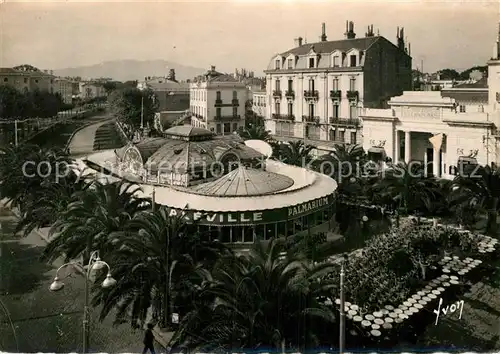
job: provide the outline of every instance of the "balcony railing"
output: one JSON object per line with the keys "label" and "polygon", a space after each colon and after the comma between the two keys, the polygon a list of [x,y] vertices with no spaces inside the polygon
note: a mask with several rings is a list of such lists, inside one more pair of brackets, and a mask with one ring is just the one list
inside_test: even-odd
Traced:
{"label": "balcony railing", "polygon": [[353,91],[349,90],[351,91],[347,91],[347,98],[351,100],[358,100],[359,98],[359,92],[357,91]]}
{"label": "balcony railing", "polygon": [[222,99],[216,99],[215,101],[215,105],[219,105],[222,104]]}
{"label": "balcony railing", "polygon": [[303,122],[310,123],[320,124],[320,118],[319,116],[315,116],[303,115],[302,118]]}
{"label": "balcony railing", "polygon": [[341,91],[339,90],[331,90],[330,93],[330,98],[333,99],[341,99]]}
{"label": "balcony railing", "polygon": [[288,120],[293,121],[295,120],[295,116],[293,115],[288,115],[276,114],[272,114],[272,118],[274,119],[283,120]]}
{"label": "balcony railing", "polygon": [[285,93],[285,97],[288,98],[294,99],[295,97],[295,92],[292,90],[287,90]]}
{"label": "balcony railing", "polygon": [[234,107],[234,106],[238,107],[239,105],[239,100],[237,99],[232,99],[230,103],[229,102],[223,103],[222,99],[216,99],[215,102],[214,106],[217,107]]}
{"label": "balcony railing", "polygon": [[361,122],[359,118],[344,118],[330,117],[329,120],[329,124],[341,126],[350,126],[359,127],[361,124]]}
{"label": "balcony railing", "polygon": [[273,93],[273,97],[276,98],[281,98],[282,96],[282,91],[280,90],[274,90]]}
{"label": "balcony railing", "polygon": [[319,94],[318,90],[305,90],[304,93],[304,98],[307,99],[318,99],[319,95]]}
{"label": "balcony railing", "polygon": [[234,106],[238,107],[239,105],[239,100],[237,99],[232,99],[231,104],[232,102],[232,106]]}
{"label": "balcony railing", "polygon": [[241,119],[241,116],[239,115],[222,115],[220,116],[214,116],[214,120],[219,121],[224,121],[237,120]]}

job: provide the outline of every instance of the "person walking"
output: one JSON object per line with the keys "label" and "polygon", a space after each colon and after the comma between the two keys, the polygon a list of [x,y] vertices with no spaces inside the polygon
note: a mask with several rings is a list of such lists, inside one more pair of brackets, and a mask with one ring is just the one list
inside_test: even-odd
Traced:
{"label": "person walking", "polygon": [[154,345],[154,336],[152,331],[153,327],[154,327],[152,323],[149,323],[145,332],[144,341],[143,340],[144,345],[143,354],[147,353],[148,349],[149,350],[151,354],[155,354]]}

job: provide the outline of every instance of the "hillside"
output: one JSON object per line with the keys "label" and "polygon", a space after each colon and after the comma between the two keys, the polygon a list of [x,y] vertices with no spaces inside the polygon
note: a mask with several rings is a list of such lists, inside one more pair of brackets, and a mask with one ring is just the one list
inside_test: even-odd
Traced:
{"label": "hillside", "polygon": [[182,80],[191,79],[207,71],[207,69],[197,68],[163,60],[149,60],[145,61],[133,60],[117,60],[115,61],[109,61],[89,66],[76,67],[54,70],[54,74],[58,76],[78,76],[85,78],[109,77],[115,80],[121,81],[134,80],[142,80],[147,76],[164,76],[168,74],[169,69],[175,69],[177,79]]}

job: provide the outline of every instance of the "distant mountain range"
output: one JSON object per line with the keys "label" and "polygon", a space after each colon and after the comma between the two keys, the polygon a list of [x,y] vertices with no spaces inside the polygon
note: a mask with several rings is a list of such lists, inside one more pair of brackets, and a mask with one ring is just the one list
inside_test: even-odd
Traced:
{"label": "distant mountain range", "polygon": [[164,60],[148,60],[144,61],[134,60],[116,60],[114,61],[109,61],[98,64],[87,66],[76,67],[54,70],[54,75],[65,77],[66,75],[71,77],[78,76],[85,78],[95,78],[104,77],[119,81],[138,80],[143,80],[148,76],[166,76],[170,69],[175,69],[176,79],[181,80],[191,79],[206,72],[208,68],[205,69],[182,65],[177,63]]}

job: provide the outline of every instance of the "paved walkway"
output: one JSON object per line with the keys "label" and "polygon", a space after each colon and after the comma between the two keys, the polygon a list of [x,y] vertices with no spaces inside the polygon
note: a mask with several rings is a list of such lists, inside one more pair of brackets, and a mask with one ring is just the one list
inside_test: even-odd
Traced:
{"label": "paved walkway", "polygon": [[[18,219],[7,209],[0,206],[0,351],[15,352],[81,352],[82,336],[82,318],[84,279],[76,274],[65,280],[66,287],[56,293],[50,292],[48,288],[54,277],[56,268],[61,265],[62,261],[56,261],[52,266],[39,261],[45,242],[36,231],[25,238],[13,235],[13,230]],[[129,323],[114,327],[112,323],[114,319],[114,311],[102,323],[98,321],[99,309],[93,309],[91,315],[90,352],[106,352],[110,353],[125,352],[138,353],[142,351],[142,331],[132,330]],[[12,326],[5,310],[1,307],[2,302],[8,312],[12,321]]]}
{"label": "paved walkway", "polygon": [[[112,117],[108,120],[102,121],[98,123],[90,125],[76,132],[69,143],[69,147],[71,155],[82,155],[93,152],[93,146],[96,133],[97,129],[101,126],[111,121]],[[106,116],[101,117],[105,118]]]}

